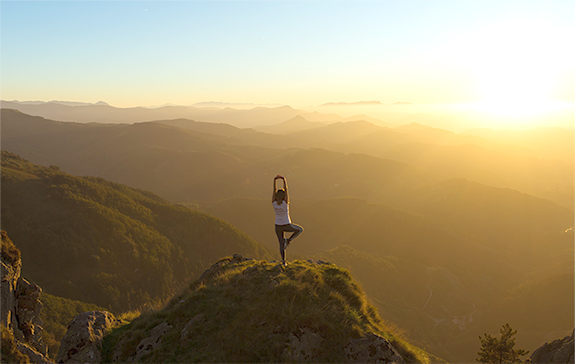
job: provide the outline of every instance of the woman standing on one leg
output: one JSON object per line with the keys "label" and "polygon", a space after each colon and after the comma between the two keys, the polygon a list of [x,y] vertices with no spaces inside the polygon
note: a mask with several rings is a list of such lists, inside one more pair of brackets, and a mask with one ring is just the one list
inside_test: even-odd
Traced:
{"label": "woman standing on one leg", "polygon": [[[286,179],[278,174],[274,179],[273,184],[273,188],[272,205],[275,211],[276,218],[275,219],[275,229],[278,240],[283,264],[286,265],[285,250],[292,240],[296,238],[304,230],[301,226],[296,224],[292,224],[289,213],[289,203],[287,183]],[[277,189],[277,179],[283,179],[284,189]],[[292,232],[291,236],[287,239],[285,239],[284,234],[286,232]]]}

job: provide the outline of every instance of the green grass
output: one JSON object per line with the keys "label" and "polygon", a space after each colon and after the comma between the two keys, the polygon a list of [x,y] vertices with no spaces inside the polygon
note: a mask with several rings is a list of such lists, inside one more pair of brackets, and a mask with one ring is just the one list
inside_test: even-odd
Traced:
{"label": "green grass", "polygon": [[367,300],[362,289],[352,278],[348,272],[331,264],[317,264],[300,261],[293,262],[286,267],[264,261],[251,261],[233,264],[225,264],[218,272],[202,282],[196,281],[181,294],[175,297],[161,310],[144,314],[111,332],[105,339],[104,362],[112,362],[116,353],[116,361],[126,361],[134,352],[135,348],[141,340],[147,337],[149,330],[166,321],[171,327],[155,350],[140,361],[151,362],[286,362],[286,343],[290,333],[298,334],[302,328],[306,328],[320,335],[323,339],[314,357],[315,362],[344,362],[345,358],[343,348],[349,340],[373,332],[388,338],[408,362],[429,362],[428,355],[393,334]]}
{"label": "green grass", "polygon": [[1,242],[1,255],[2,259],[8,263],[13,266],[17,265],[21,258],[21,252],[17,249],[4,230],[0,230]]}

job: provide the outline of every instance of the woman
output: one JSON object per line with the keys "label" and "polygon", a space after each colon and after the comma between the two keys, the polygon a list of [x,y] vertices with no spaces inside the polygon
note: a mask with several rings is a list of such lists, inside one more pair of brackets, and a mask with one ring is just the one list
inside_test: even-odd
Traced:
{"label": "woman", "polygon": [[[275,220],[275,230],[278,238],[282,263],[286,266],[285,250],[292,240],[294,239],[303,232],[303,228],[296,224],[292,224],[289,213],[289,203],[287,183],[286,179],[280,175],[278,175],[274,178],[273,187],[272,205],[274,209],[276,217]],[[277,189],[277,180],[282,178],[284,186],[284,189]],[[292,232],[291,236],[286,240],[284,236],[284,232]]]}

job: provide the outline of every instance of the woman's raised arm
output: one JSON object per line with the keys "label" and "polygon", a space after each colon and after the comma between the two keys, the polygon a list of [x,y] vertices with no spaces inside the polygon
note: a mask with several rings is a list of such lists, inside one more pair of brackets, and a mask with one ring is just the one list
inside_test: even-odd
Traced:
{"label": "woman's raised arm", "polygon": [[272,202],[272,204],[275,200],[275,197],[277,188],[277,184],[276,182],[279,177],[277,176],[276,176],[273,181]]}
{"label": "woman's raised arm", "polygon": [[289,197],[287,184],[287,180],[283,177],[280,177],[283,179],[284,185],[285,195],[285,199],[286,203],[289,203]]}

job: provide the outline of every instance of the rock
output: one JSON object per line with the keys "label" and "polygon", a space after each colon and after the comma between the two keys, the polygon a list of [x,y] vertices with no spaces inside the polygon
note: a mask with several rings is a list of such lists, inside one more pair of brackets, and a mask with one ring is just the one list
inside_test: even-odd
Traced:
{"label": "rock", "polygon": [[68,326],[68,330],[62,339],[56,362],[59,363],[100,363],[102,359],[101,354],[102,344],[102,340],[104,336],[111,328],[115,326],[118,322],[111,313],[103,311],[90,311],[77,315]]}
{"label": "rock", "polygon": [[186,323],[181,331],[181,336],[180,340],[184,341],[190,338],[194,326],[199,325],[207,321],[206,317],[204,313],[199,313],[189,320]]}
{"label": "rock", "polygon": [[566,363],[574,363],[575,360],[574,355],[574,341],[575,329],[570,336],[567,336],[562,339],[555,340],[547,343],[534,351],[530,358],[530,362],[534,364],[537,363],[555,363],[559,364]]}
{"label": "rock", "polygon": [[24,342],[29,344],[39,352],[45,355],[47,354],[47,348],[42,339],[42,322],[40,318],[40,313],[43,306],[39,299],[42,290],[39,286],[20,277],[17,284],[15,306],[19,330],[22,332]]}
{"label": "rock", "polygon": [[[13,334],[17,344],[27,344],[17,346],[31,355],[30,360],[40,362],[44,359],[47,363],[47,347],[42,340],[42,322],[40,318],[40,313],[43,306],[39,299],[42,290],[38,285],[29,282],[21,277],[22,262],[19,251],[7,236],[6,232],[2,230],[1,289],[0,311],[1,321]],[[36,355],[41,355],[43,359],[38,359]]]}
{"label": "rock", "polygon": [[16,342],[16,346],[18,350],[20,352],[28,357],[30,362],[33,363],[48,364],[48,363],[52,364],[55,362],[53,362],[47,358],[44,354],[40,353],[30,346],[21,342]]}
{"label": "rock", "polygon": [[295,333],[291,333],[288,337],[288,343],[286,348],[283,353],[285,360],[289,362],[313,362],[315,353],[320,349],[320,346],[323,339],[320,335],[307,328],[303,328]]}
{"label": "rock", "polygon": [[395,363],[400,364],[406,362],[388,340],[383,337],[372,333],[365,336],[359,339],[354,339],[350,341],[344,350],[349,361],[353,363]]}
{"label": "rock", "polygon": [[137,362],[143,357],[149,354],[156,349],[161,342],[164,335],[168,332],[171,327],[168,323],[164,322],[156,326],[150,330],[150,336],[140,341],[136,348],[136,352],[125,361],[130,362]]}
{"label": "rock", "polygon": [[0,304],[1,312],[1,322],[5,324],[6,327],[12,331],[17,327],[16,314],[16,292],[18,279],[20,276],[21,265],[13,266],[2,261],[1,264],[1,300]]}

